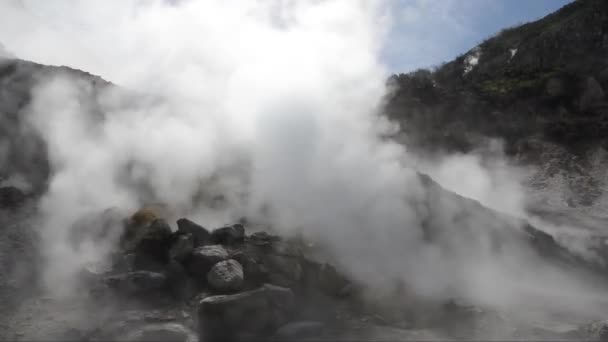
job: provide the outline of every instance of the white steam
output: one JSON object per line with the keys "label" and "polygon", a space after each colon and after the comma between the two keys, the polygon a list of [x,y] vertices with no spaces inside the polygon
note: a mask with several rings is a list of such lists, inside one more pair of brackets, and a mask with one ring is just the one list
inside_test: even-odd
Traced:
{"label": "white steam", "polygon": [[[545,300],[580,290],[579,283],[543,266],[492,217],[475,213],[475,207],[427,190],[411,167],[415,162],[400,145],[378,138],[393,128],[377,115],[387,76],[379,57],[388,22],[382,2],[346,0],[308,1],[245,1],[225,0],[191,1],[137,1],[111,0],[83,2],[57,1],[23,1],[24,6],[1,5],[0,25],[21,38],[9,41],[18,56],[43,63],[65,64],[99,75],[138,94],[112,88],[100,90],[67,74],[40,82],[28,111],[30,121],[48,143],[54,176],[42,205],[45,221],[43,234],[48,246],[47,280],[51,289],[66,289],[65,283],[77,265],[100,256],[105,248],[74,249],[68,244],[71,223],[83,215],[115,206],[129,211],[149,201],[166,204],[174,215],[187,215],[210,227],[244,216],[266,218],[277,228],[328,242],[340,262],[358,279],[379,287],[400,279],[406,281],[416,293],[436,297],[465,296],[493,304],[525,303],[524,299],[542,285],[555,287]],[[488,169],[473,157],[461,156],[430,164],[428,171],[455,190],[509,213],[520,213],[522,197],[511,174],[502,171],[502,165]],[[18,20],[35,28],[23,33],[15,32]],[[218,207],[205,200],[223,196]],[[424,231],[429,227],[445,226],[445,231]],[[497,253],[494,239],[506,246]],[[430,233],[436,243],[426,243]]]}

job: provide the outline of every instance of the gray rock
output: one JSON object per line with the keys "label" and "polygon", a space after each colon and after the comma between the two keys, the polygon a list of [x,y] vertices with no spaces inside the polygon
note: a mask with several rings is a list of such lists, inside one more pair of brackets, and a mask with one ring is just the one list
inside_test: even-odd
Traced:
{"label": "gray rock", "polygon": [[560,78],[554,77],[552,78],[551,78],[546,82],[545,89],[546,94],[551,98],[557,98],[564,95],[565,94],[565,90],[564,83]]}
{"label": "gray rock", "polygon": [[231,339],[243,332],[262,333],[270,333],[276,330],[279,326],[284,325],[291,315],[294,307],[294,295],[290,289],[266,284],[257,289],[230,295],[220,295],[207,297],[200,302],[198,308],[199,330],[203,341]]}
{"label": "gray rock", "polygon": [[180,234],[188,234],[192,235],[194,241],[195,247],[206,245],[211,243],[211,235],[209,231],[205,228],[185,218],[180,218],[182,219],[177,220],[177,224],[178,228],[177,232]]}
{"label": "gray rock", "polygon": [[245,233],[243,224],[235,224],[235,225],[218,228],[214,230],[211,234],[212,239],[214,243],[220,244],[224,244],[229,245],[243,242],[245,238]]}
{"label": "gray rock", "polygon": [[268,276],[269,272],[267,268],[261,261],[259,262],[252,256],[241,251],[231,255],[231,258],[237,261],[242,265],[245,281],[244,287],[248,289],[256,288],[262,285],[268,281]]}
{"label": "gray rock", "polygon": [[4,187],[0,187],[0,207],[5,208],[15,208],[21,205],[25,202],[26,196],[24,192],[18,188],[13,186],[6,186]]}
{"label": "gray rock", "polygon": [[160,292],[164,290],[167,284],[167,279],[164,274],[160,273],[145,271],[135,271],[122,274],[109,276],[105,280],[106,284],[117,291],[130,295],[141,295]]}
{"label": "gray rock", "polygon": [[189,329],[178,323],[165,323],[163,324],[150,324],[133,330],[123,336],[119,336],[116,340],[127,341],[165,341],[194,342],[198,341],[196,334]]}
{"label": "gray rock", "polygon": [[189,277],[183,265],[175,260],[171,260],[167,266],[165,273],[167,277],[168,287],[171,294],[176,298],[186,301],[197,295],[198,286],[196,282],[193,278]]}
{"label": "gray rock", "polygon": [[271,273],[278,273],[287,279],[288,281],[296,283],[301,280],[302,276],[302,267],[297,258],[285,256],[277,255],[269,255],[264,258],[264,262],[267,266]]}
{"label": "gray rock", "polygon": [[261,231],[253,233],[248,240],[252,245],[261,246],[269,246],[276,242],[280,241],[280,237],[273,235],[270,234],[264,231]]}
{"label": "gray rock", "polygon": [[179,262],[183,262],[185,260],[193,253],[195,246],[195,240],[192,234],[181,234],[174,236],[174,241],[173,241],[169,250],[169,258]]}
{"label": "gray rock", "polygon": [[334,266],[327,263],[319,265],[317,277],[320,288],[326,293],[330,295],[338,296],[342,293],[345,288],[349,283],[348,279],[343,275],[338,272]]}
{"label": "gray rock", "polygon": [[311,321],[298,321],[289,323],[279,328],[275,335],[275,340],[297,339],[317,337],[322,333],[324,326],[321,322]]}
{"label": "gray rock", "polygon": [[150,223],[142,225],[131,225],[126,227],[125,232],[122,238],[121,245],[124,251],[129,252],[133,252],[138,255],[157,261],[164,262],[168,259],[168,250],[170,245],[172,232],[170,227],[166,221],[162,219],[156,219]]}
{"label": "gray rock", "polygon": [[195,248],[191,255],[186,261],[186,267],[189,273],[197,278],[206,279],[207,274],[216,263],[223,261],[229,258],[228,252],[220,245],[211,245]]}
{"label": "gray rock", "polygon": [[268,299],[273,307],[281,311],[287,315],[291,314],[292,309],[293,311],[295,301],[293,292],[288,288],[281,287],[270,284],[265,284],[262,288]]}
{"label": "gray rock", "polygon": [[583,91],[579,100],[579,108],[584,111],[590,109],[604,99],[605,94],[599,83],[595,79],[594,77],[588,77],[585,82],[584,86]]}
{"label": "gray rock", "polygon": [[578,339],[583,340],[587,340],[608,341],[608,321],[595,321],[588,324],[582,326],[577,329],[572,335],[578,335]]}
{"label": "gray rock", "polygon": [[221,292],[235,292],[242,289],[244,281],[244,274],[242,265],[237,261],[233,259],[226,260],[216,263],[207,274],[207,280],[210,287],[215,290]]}

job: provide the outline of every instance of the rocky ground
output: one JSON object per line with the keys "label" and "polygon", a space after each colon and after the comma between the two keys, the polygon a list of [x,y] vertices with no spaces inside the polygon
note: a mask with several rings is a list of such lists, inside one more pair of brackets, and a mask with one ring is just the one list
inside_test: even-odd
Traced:
{"label": "rocky ground", "polygon": [[[380,295],[347,277],[342,271],[318,258],[319,253],[306,241],[274,235],[270,230],[251,229],[240,223],[210,230],[185,218],[177,220],[175,228],[148,208],[127,217],[121,217],[114,211],[101,212],[95,221],[121,225],[122,234],[107,264],[83,269],[78,276],[78,288],[69,296],[53,296],[38,286],[40,259],[35,221],[36,199],[21,195],[17,188],[1,188],[2,220],[2,291],[3,301],[0,330],[2,339],[27,341],[36,340],[138,341],[291,340],[434,340],[457,339],[495,340],[516,339],[556,340],[605,339],[608,325],[600,321],[585,323],[565,317],[534,320],[512,312],[503,312],[458,301],[430,302],[395,293]],[[526,232],[532,246],[549,257],[573,261],[572,256],[551,237],[530,226]],[[425,177],[431,193],[445,191]]]}

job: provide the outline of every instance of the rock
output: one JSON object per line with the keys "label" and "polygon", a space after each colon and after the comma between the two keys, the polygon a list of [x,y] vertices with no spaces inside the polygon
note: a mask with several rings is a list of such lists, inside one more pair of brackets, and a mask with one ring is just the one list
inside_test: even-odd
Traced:
{"label": "rock", "polygon": [[561,79],[556,77],[551,77],[547,82],[545,87],[545,91],[548,96],[552,99],[557,98],[564,95],[565,94],[565,90],[564,83]]}
{"label": "rock", "polygon": [[335,267],[329,264],[324,263],[320,265],[317,270],[317,275],[318,283],[321,289],[326,293],[333,296],[339,296],[344,293],[345,288],[349,285],[348,279],[338,272]]}
{"label": "rock", "polygon": [[166,268],[167,286],[173,297],[179,299],[186,301],[194,297],[197,293],[198,287],[194,279],[189,277],[183,265],[175,260],[170,260]]}
{"label": "rock", "polygon": [[188,258],[193,252],[196,244],[193,235],[189,234],[179,234],[174,236],[173,241],[169,250],[169,258],[177,261],[182,262]]}
{"label": "rock", "polygon": [[133,252],[137,255],[143,256],[151,259],[155,261],[164,262],[168,261],[168,251],[171,240],[172,233],[170,227],[166,221],[162,219],[156,219],[146,225],[128,225],[122,238],[121,245],[126,252]]}
{"label": "rock", "polygon": [[268,281],[269,272],[267,268],[264,264],[260,263],[253,257],[241,251],[233,254],[231,258],[237,261],[242,265],[245,281],[244,287],[248,289],[256,288]]}
{"label": "rock", "polygon": [[207,274],[207,280],[210,287],[215,290],[221,292],[235,292],[242,289],[244,281],[244,274],[242,265],[237,261],[233,259],[226,260],[216,263]]}
{"label": "rock", "polygon": [[299,321],[297,322],[292,322],[285,325],[280,328],[279,329],[274,336],[276,340],[286,340],[307,338],[311,338],[319,336],[322,332],[324,327],[322,323],[314,321]]}
{"label": "rock", "polygon": [[203,246],[211,243],[211,235],[209,231],[203,227],[185,218],[182,218],[177,221],[178,228],[177,233],[180,234],[188,234],[192,235],[194,242],[195,247]]}
{"label": "rock", "polygon": [[588,77],[585,81],[582,94],[579,100],[579,106],[580,110],[585,111],[590,109],[604,99],[604,93],[600,85],[594,77]]}
{"label": "rock", "polygon": [[149,224],[156,219],[162,218],[166,215],[163,215],[164,208],[162,206],[154,205],[150,205],[140,209],[133,214],[129,219],[129,224],[137,226],[144,226]]}
{"label": "rock", "polygon": [[290,282],[296,283],[300,281],[302,277],[302,267],[297,258],[291,257],[287,257],[279,255],[269,255],[264,258],[264,263],[269,269],[271,273],[278,273]]}
{"label": "rock", "polygon": [[284,314],[289,315],[293,309],[294,303],[294,297],[293,293],[290,289],[277,286],[269,284],[265,284],[262,288],[263,288],[266,295],[272,306],[277,309],[283,312]]}
{"label": "rock", "polygon": [[589,340],[604,341],[608,341],[608,321],[596,321],[584,325],[578,328],[573,334],[579,336],[578,340]]}
{"label": "rock", "polygon": [[272,253],[278,255],[297,258],[303,258],[304,254],[303,253],[301,244],[293,240],[289,241],[279,241],[272,244]]}
{"label": "rock", "polygon": [[210,341],[228,339],[240,332],[261,332],[267,329],[271,315],[271,307],[262,288],[250,291],[244,292],[232,295],[227,295],[211,296],[203,299],[199,304],[198,314],[199,322],[199,333],[202,341]]}
{"label": "rock", "polygon": [[167,279],[164,274],[160,273],[145,271],[134,271],[127,273],[109,276],[104,280],[109,287],[128,295],[143,295],[161,292],[166,289]]}
{"label": "rock", "polygon": [[124,253],[114,253],[112,256],[112,271],[120,273],[128,272],[136,270],[135,263],[135,253],[122,254]]}
{"label": "rock", "polygon": [[207,274],[216,263],[223,261],[229,258],[228,252],[220,245],[210,245],[196,248],[185,262],[187,271],[192,275],[200,279],[206,279]]}
{"label": "rock", "polygon": [[236,294],[211,296],[200,301],[198,309],[199,329],[202,340],[207,341],[226,340],[245,332],[258,333],[271,333],[286,322],[293,312],[294,296],[292,290],[267,284],[257,289]]}
{"label": "rock", "polygon": [[268,246],[272,245],[272,243],[279,241],[280,241],[280,237],[268,234],[267,232],[261,231],[260,232],[256,232],[251,235],[248,240],[252,245],[261,246]]}
{"label": "rock", "polygon": [[130,332],[123,336],[119,336],[116,340],[127,341],[165,341],[194,342],[198,341],[196,334],[192,331],[179,323],[165,323],[161,324],[151,324],[140,327]]}
{"label": "rock", "polygon": [[21,205],[25,202],[26,196],[24,192],[16,187],[12,186],[5,186],[0,188],[0,207],[5,208],[15,208]]}
{"label": "rock", "polygon": [[232,244],[243,242],[245,238],[245,233],[243,225],[239,224],[234,225],[215,229],[211,234],[212,239],[214,243],[219,244],[231,245]]}

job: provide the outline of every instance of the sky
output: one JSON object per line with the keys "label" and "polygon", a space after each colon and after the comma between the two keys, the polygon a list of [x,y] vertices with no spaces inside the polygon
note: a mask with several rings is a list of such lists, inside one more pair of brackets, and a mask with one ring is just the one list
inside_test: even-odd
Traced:
{"label": "sky", "polygon": [[[558,9],[573,0],[385,0],[390,13],[388,36],[384,43],[380,58],[389,73],[400,73],[422,68],[432,67],[451,60],[504,28],[538,19]],[[92,42],[74,40],[75,30],[85,31],[91,20],[99,21],[102,16],[84,11],[85,16],[68,18],[66,13],[71,12],[76,13],[91,4],[93,0],[47,2],[40,0],[1,0],[6,2],[0,6],[0,31],[0,54],[12,54],[24,59],[28,59],[47,64],[65,64],[77,68],[86,67],[82,65],[71,65],[71,57],[53,48],[56,37],[49,37],[48,32],[55,31],[57,36],[62,36],[83,54],[89,55],[90,59],[103,59],[97,50],[100,46],[90,46]],[[38,40],[35,44],[23,44],[25,40]],[[169,0],[174,4],[184,0]],[[280,0],[279,3],[289,3],[290,0]],[[7,4],[11,10],[1,10]],[[37,56],[44,56],[45,60],[37,60]]]}
{"label": "sky", "polygon": [[466,52],[487,38],[505,28],[542,18],[573,0],[391,0],[393,23],[387,45],[384,50],[383,59],[393,73],[407,72],[420,68],[431,67],[449,61]]}

